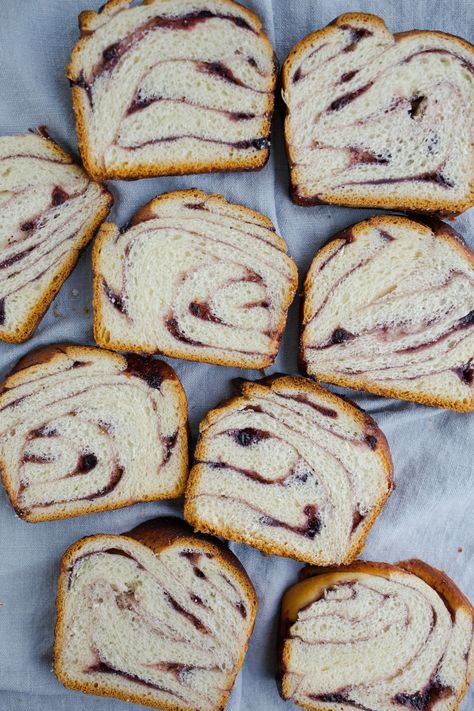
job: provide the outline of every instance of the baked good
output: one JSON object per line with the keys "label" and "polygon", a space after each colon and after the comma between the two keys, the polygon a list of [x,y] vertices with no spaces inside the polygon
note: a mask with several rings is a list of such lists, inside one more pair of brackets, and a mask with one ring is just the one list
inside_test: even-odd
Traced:
{"label": "baked good", "polygon": [[463,411],[474,409],[474,256],[451,227],[431,218],[426,224],[399,216],[382,215],[370,218],[343,231],[316,254],[305,280],[301,343],[302,366],[306,372],[320,380],[354,388],[360,388],[382,395]]}
{"label": "baked good", "polygon": [[308,577],[288,590],[283,599],[281,613],[280,683],[282,696],[311,711],[456,711],[467,689],[474,665],[473,629],[474,625],[474,609],[468,600],[445,574],[418,560],[408,560],[395,565],[357,561],[350,566],[323,570],[311,569],[304,574]]}
{"label": "baked good", "polygon": [[173,357],[247,368],[263,368],[270,365],[277,354],[289,307],[297,286],[297,267],[287,255],[287,245],[276,233],[270,220],[259,213],[198,190],[184,190],[157,197],[137,212],[129,226],[122,230],[112,224],[104,224],[94,245],[93,259],[94,281],[94,333],[98,344],[109,348],[162,354]]}
{"label": "baked good", "polygon": [[428,212],[459,213],[474,205],[474,133],[472,117],[474,109],[474,46],[459,37],[439,32],[415,30],[394,34],[389,31],[381,18],[371,14],[349,13],[341,16],[325,28],[311,34],[295,46],[285,61],[282,79],[284,100],[288,110],[285,126],[285,135],[291,173],[292,198],[297,203],[303,205],[326,203],[353,206],[367,206]]}
{"label": "baked good", "polygon": [[134,356],[124,356],[95,348],[71,345],[56,345],[41,348],[24,357],[3,383],[0,390],[0,463],[4,484],[15,511],[23,519],[33,522],[64,518],[127,506],[137,502],[177,497],[182,493],[187,475],[187,406],[184,391],[173,370],[161,361]]}
{"label": "baked good", "polygon": [[113,201],[110,192],[89,179],[86,173],[44,132],[0,137],[0,340],[15,343],[28,339],[36,329],[45,311],[76,264],[81,249],[89,242],[98,226],[106,216]]}
{"label": "baked good", "polygon": [[71,84],[80,150],[86,168],[97,180],[130,178],[227,170],[260,169],[268,160],[277,66],[272,47],[256,15],[232,0],[144,0],[143,4],[131,7],[131,0],[109,0],[99,12],[85,11],[79,17],[81,38],[74,48],[67,74]]}
{"label": "baked good", "polygon": [[244,658],[253,626],[258,602],[252,584],[237,558],[219,541],[194,534],[180,519],[160,518],[148,522],[123,535],[97,535],[82,539],[70,547],[62,559],[57,599],[58,613],[54,654],[54,670],[60,681],[69,688],[147,705],[165,711],[219,711],[223,709]]}
{"label": "baked good", "polygon": [[186,491],[184,516],[195,529],[251,545],[263,551],[321,565],[352,561],[361,550],[368,533],[393,487],[392,464],[386,439],[374,421],[353,404],[325,390],[314,382],[302,378],[280,375],[253,382],[241,381],[240,394],[208,413],[199,427],[200,434]]}

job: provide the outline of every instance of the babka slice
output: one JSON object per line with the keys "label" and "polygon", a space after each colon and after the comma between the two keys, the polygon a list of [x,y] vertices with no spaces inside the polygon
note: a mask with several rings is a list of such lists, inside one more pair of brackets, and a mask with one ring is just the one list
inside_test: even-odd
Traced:
{"label": "babka slice", "polygon": [[82,539],[69,548],[62,560],[57,599],[58,614],[54,655],[54,670],[60,681],[67,687],[88,693],[114,697],[168,711],[219,711],[223,709],[243,661],[253,627],[258,602],[252,584],[237,558],[221,543],[214,539],[196,535],[179,519],[164,518],[150,521],[123,535],[97,535]]}
{"label": "babka slice", "polygon": [[449,226],[432,218],[426,224],[396,216],[377,216],[348,228],[316,254],[307,276],[304,289],[303,326],[301,341],[301,360],[306,372],[320,380],[431,405],[462,411],[474,410],[474,256]]}
{"label": "babka slice", "polygon": [[0,340],[16,343],[28,339],[36,329],[45,311],[76,264],[81,249],[89,242],[98,226],[106,216],[112,203],[112,196],[105,188],[93,182],[79,166],[74,164],[70,156],[51,140],[42,127],[42,134],[0,136]]}
{"label": "babka slice", "polygon": [[22,359],[0,388],[0,463],[4,484],[15,511],[23,519],[33,522],[64,518],[127,506],[137,502],[176,497],[182,494],[187,474],[187,406],[184,391],[173,370],[161,361],[134,356],[125,356],[85,346],[58,345],[41,348]]}
{"label": "babka slice", "polygon": [[144,0],[143,4],[130,6],[132,0],[109,0],[99,12],[85,11],[78,17],[82,37],[75,46],[67,73],[71,84],[80,150],[86,169],[97,179],[130,178],[227,170],[260,169],[268,160],[277,65],[271,44],[255,14],[232,0]]}
{"label": "babka slice", "polygon": [[285,126],[285,135],[291,174],[292,199],[299,205],[313,205],[322,203],[448,213],[460,213],[474,204],[474,46],[461,38],[439,32],[415,30],[392,35],[380,18],[369,14],[349,13],[341,16],[325,28],[309,35],[293,48],[285,62],[282,75],[283,95],[288,111]]}
{"label": "babka slice", "polygon": [[289,307],[297,286],[297,267],[287,255],[287,245],[276,233],[271,221],[259,213],[228,202],[221,196],[208,194],[198,190],[185,190],[158,196],[137,213],[129,226],[121,230],[114,224],[103,225],[94,246],[93,260],[94,278],[94,332],[98,345],[117,349],[162,354],[173,357],[246,368],[263,368],[270,365],[277,354]]}
{"label": "babka slice", "polygon": [[320,711],[456,711],[468,687],[474,664],[473,628],[474,624],[474,609],[468,600],[445,574],[418,560],[409,560],[395,565],[358,561],[347,567],[306,571],[304,575],[314,575],[291,587],[283,597],[281,613],[280,683],[282,696],[309,710]]}
{"label": "babka slice", "polygon": [[267,553],[286,556],[318,565],[325,565],[352,561],[362,549],[366,537],[393,487],[392,466],[387,441],[373,420],[354,405],[306,379],[288,376],[275,376],[254,382],[242,381],[239,395],[208,413],[200,426],[200,434],[186,492],[185,517],[195,529],[251,545]]}

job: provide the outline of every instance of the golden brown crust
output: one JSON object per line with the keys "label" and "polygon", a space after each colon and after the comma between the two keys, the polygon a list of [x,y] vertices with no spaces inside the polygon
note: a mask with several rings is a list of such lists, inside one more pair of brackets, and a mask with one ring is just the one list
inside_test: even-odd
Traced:
{"label": "golden brown crust", "polygon": [[[283,674],[290,661],[290,648],[285,643],[288,630],[297,619],[300,610],[315,600],[321,590],[352,573],[386,577],[392,575],[414,575],[422,580],[438,593],[452,616],[460,609],[471,616],[474,630],[474,608],[468,599],[445,573],[417,559],[413,559],[392,564],[357,560],[349,565],[319,568],[308,564],[300,572],[300,581],[288,589],[283,596],[281,604],[279,630],[280,692],[283,698],[287,700],[291,696]],[[451,711],[457,710],[469,686],[474,664],[474,659],[471,658],[466,676],[466,680],[455,701],[455,706],[451,707]],[[301,707],[312,711],[328,711],[327,706],[322,707],[314,704],[300,704]]]}
{"label": "golden brown crust", "polygon": [[[103,338],[104,328],[104,321],[101,304],[102,300],[101,296],[102,284],[100,268],[100,254],[103,244],[109,239],[113,239],[117,226],[112,223],[104,223],[98,233],[94,243],[92,255],[93,289],[94,338],[98,345],[105,348],[165,356],[190,361],[196,361],[224,366],[262,369],[272,365],[278,353],[287,318],[287,313],[295,295],[298,283],[298,273],[297,266],[287,254],[288,248],[286,242],[274,231],[267,237],[272,238],[278,249],[284,250],[287,263],[292,272],[292,278],[286,299],[281,310],[280,320],[275,329],[274,349],[271,354],[258,356],[254,359],[228,356],[214,357],[200,354],[198,349],[195,355],[170,348],[159,350],[152,345],[143,347],[133,343]],[[256,220],[274,230],[273,222],[266,216],[243,205],[230,203],[221,195],[208,193],[192,188],[161,194],[140,208],[130,221],[130,227],[154,217],[153,208],[161,202],[187,197],[220,203],[236,210],[236,215]]]}
{"label": "golden brown crust", "polygon": [[[350,563],[359,555],[365,545],[365,541],[380,512],[395,486],[391,456],[387,440],[373,419],[354,404],[326,390],[313,381],[297,376],[284,375],[265,378],[261,381],[242,381],[240,385],[242,395],[231,398],[207,413],[199,427],[199,435],[194,455],[195,462],[205,458],[205,446],[204,436],[206,429],[225,413],[247,403],[246,397],[265,388],[291,387],[298,392],[322,395],[329,404],[333,404],[362,425],[372,434],[376,435],[378,443],[376,452],[385,470],[387,482],[387,490],[370,516],[366,518],[364,525],[360,529],[359,535],[343,562]],[[245,531],[237,532],[225,527],[217,528],[204,523],[200,520],[194,505],[194,501],[204,464],[194,463],[189,474],[185,494],[184,517],[195,530],[253,546],[255,546],[255,539]],[[283,548],[278,545],[258,541],[258,549],[268,554],[302,560],[300,552],[294,548]],[[322,561],[316,556],[312,560],[304,560],[318,566]]]}
{"label": "golden brown crust", "polygon": [[300,339],[300,369],[309,377],[314,377],[321,381],[332,384],[353,389],[361,389],[380,396],[405,400],[428,406],[442,408],[460,412],[468,412],[474,410],[474,390],[469,400],[461,401],[434,395],[380,385],[374,383],[361,377],[327,374],[319,370],[313,374],[309,375],[304,356],[303,334],[305,327],[312,317],[307,297],[308,292],[312,289],[316,278],[316,272],[318,265],[342,244],[346,241],[347,235],[352,233],[356,238],[359,233],[363,233],[367,225],[384,229],[391,225],[397,225],[420,232],[427,238],[435,237],[447,241],[474,269],[474,255],[454,229],[445,223],[434,217],[407,217],[396,215],[377,215],[348,227],[339,233],[321,249],[317,252],[312,261],[304,282]]}
{"label": "golden brown crust", "polygon": [[[94,219],[84,231],[82,239],[66,258],[61,268],[57,270],[49,285],[42,292],[19,328],[11,331],[0,330],[0,341],[11,343],[21,343],[31,338],[48,308],[66,280],[73,270],[82,252],[93,237],[96,231],[106,218],[113,203],[113,196],[106,188],[102,187],[103,198],[101,208],[96,214]],[[62,160],[68,163],[73,163],[71,156],[52,140],[42,126],[41,136],[48,144],[51,150]]]}
{"label": "golden brown crust", "polygon": [[69,547],[62,558],[56,599],[57,615],[53,659],[53,670],[60,682],[68,688],[86,693],[115,698],[156,708],[162,711],[195,711],[194,707],[157,702],[144,693],[129,693],[104,686],[99,688],[93,683],[85,684],[69,677],[61,662],[61,652],[64,645],[64,621],[65,597],[70,566],[76,555],[84,545],[94,540],[132,539],[152,550],[155,555],[159,556],[160,552],[176,544],[183,545],[197,546],[219,558],[225,570],[239,580],[247,595],[250,603],[249,630],[246,644],[243,649],[227,688],[223,689],[221,698],[215,711],[223,710],[245,657],[254,626],[258,603],[256,593],[251,581],[239,560],[224,544],[208,537],[194,534],[188,525],[180,519],[173,517],[165,517],[147,521],[121,536],[100,534],[80,539]]}
{"label": "golden brown crust", "polygon": [[[180,473],[176,486],[172,491],[161,494],[153,493],[138,499],[121,500],[117,502],[91,501],[86,510],[69,512],[65,511],[52,513],[34,511],[25,513],[17,504],[17,493],[14,489],[7,470],[7,463],[0,458],[0,474],[9,499],[17,515],[25,521],[33,523],[70,518],[87,514],[123,508],[137,503],[176,498],[182,495],[185,489],[189,463],[188,440],[188,409],[185,391],[171,366],[159,360],[140,358],[146,363],[146,367],[158,376],[171,382],[178,396],[179,408],[179,421],[177,441],[181,442],[180,461]],[[32,368],[32,374],[38,371],[43,365],[65,357],[79,358],[83,355],[100,352],[103,357],[107,357],[123,365],[123,371],[131,377],[139,377],[137,367],[133,359],[138,359],[138,356],[127,356],[94,347],[69,344],[56,344],[38,348],[22,357],[0,385],[0,396],[16,384],[23,376],[25,370]]]}
{"label": "golden brown crust", "polygon": [[[154,165],[148,163],[138,164],[128,168],[124,165],[114,169],[102,167],[95,158],[89,139],[85,107],[86,107],[84,93],[79,86],[72,86],[72,96],[73,108],[76,118],[76,127],[79,149],[83,163],[88,173],[97,181],[139,179],[150,177],[236,171],[253,171],[262,169],[269,159],[270,148],[262,149],[256,154],[245,157],[215,160],[211,166],[208,161],[184,161],[180,164],[175,161],[166,163],[161,162]],[[265,42],[274,59],[272,76],[269,82],[270,90],[263,123],[263,135],[270,136],[274,109],[274,93],[277,79],[278,63],[271,43],[258,16],[250,10],[234,0],[220,0],[230,7],[238,7],[259,33],[259,40]],[[71,80],[75,78],[75,62],[92,31],[90,26],[99,14],[92,11],[83,11],[79,17],[81,36],[72,51],[71,60],[66,69],[66,77]],[[132,0],[110,0],[102,7],[101,14],[107,14],[117,7],[127,8]],[[144,0],[143,5],[152,5],[156,0]]]}
{"label": "golden brown crust", "polygon": [[[328,204],[350,207],[368,207],[436,214],[440,216],[455,216],[474,206],[474,160],[473,163],[469,194],[462,200],[425,199],[412,196],[408,199],[377,196],[367,197],[367,191],[362,191],[359,195],[343,196],[328,195],[324,193],[309,196],[300,194],[299,186],[294,167],[294,158],[289,127],[289,111],[287,110],[284,125],[285,147],[290,168],[290,193],[292,201],[296,204],[305,207]],[[396,42],[408,36],[430,36],[442,37],[460,45],[464,49],[474,53],[474,46],[459,36],[437,31],[423,30],[413,30],[391,34],[383,19],[373,14],[355,12],[342,14],[325,27],[308,35],[293,47],[284,62],[281,75],[283,96],[289,86],[293,63],[300,58],[314,42],[334,32],[339,26],[353,22],[360,22],[375,25]]]}

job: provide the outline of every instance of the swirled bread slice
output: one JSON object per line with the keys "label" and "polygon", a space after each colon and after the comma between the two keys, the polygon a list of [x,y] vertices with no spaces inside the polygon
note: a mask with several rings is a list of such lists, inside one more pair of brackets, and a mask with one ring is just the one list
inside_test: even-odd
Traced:
{"label": "swirled bread slice", "polygon": [[241,383],[241,394],[208,413],[200,426],[200,434],[186,492],[185,517],[195,529],[251,545],[268,553],[290,557],[319,565],[349,562],[360,552],[369,531],[393,487],[391,458],[386,440],[374,421],[357,407],[308,380],[289,376],[274,376],[260,381]]}
{"label": "swirled bread slice", "polygon": [[66,153],[46,135],[32,134],[0,136],[0,340],[18,343],[29,338],[37,327],[45,311],[76,264],[81,249],[89,242],[98,226],[106,216],[112,203],[112,196],[105,188],[92,181],[80,167],[74,164],[70,156]]}
{"label": "swirled bread slice", "polygon": [[397,216],[377,216],[348,228],[316,254],[305,281],[301,351],[302,363],[307,372],[320,380],[431,405],[465,411],[474,409],[474,256],[449,226],[434,219],[425,224]]}
{"label": "swirled bread slice", "polygon": [[129,226],[123,230],[112,224],[104,224],[94,245],[93,261],[94,277],[94,333],[99,345],[116,349],[162,354],[174,357],[246,368],[263,368],[270,365],[277,354],[289,307],[297,286],[297,267],[287,255],[287,245],[276,233],[270,220],[257,212],[227,202],[223,197],[196,190],[186,190],[158,196],[137,213]]}
{"label": "swirled bread slice", "polygon": [[168,711],[219,711],[223,709],[243,660],[252,631],[257,607],[257,598],[251,582],[237,558],[221,542],[194,534],[180,519],[164,518],[148,522],[122,536],[98,535],[82,539],[69,548],[62,560],[57,599],[58,612],[54,660],[55,673],[65,686],[88,693],[110,696]]}
{"label": "swirled bread slice", "polygon": [[99,13],[88,11],[80,14],[81,38],[74,48],[67,72],[72,88],[80,150],[86,168],[96,179],[129,178],[226,170],[260,169],[268,159],[276,77],[276,63],[272,47],[256,15],[232,0],[144,0],[142,5],[130,7],[130,0],[109,0]]}
{"label": "swirled bread slice", "polygon": [[283,95],[288,111],[285,126],[285,136],[291,172],[292,197],[297,204],[307,205],[325,203],[449,213],[464,211],[474,204],[474,47],[463,39],[439,32],[413,30],[392,35],[380,18],[370,14],[350,13],[341,16],[325,28],[310,35],[294,47],[285,62],[283,70]]}
{"label": "swirled bread slice", "polygon": [[187,409],[185,393],[173,370],[163,362],[136,356],[124,356],[95,348],[69,345],[43,347],[23,358],[2,385],[0,397],[0,462],[4,484],[14,509],[21,518],[33,522],[64,518],[127,506],[137,502],[177,497],[182,493],[187,475]]}
{"label": "swirled bread slice", "polygon": [[316,711],[455,711],[467,689],[474,665],[473,629],[474,609],[468,600],[445,574],[418,560],[410,560],[395,565],[357,561],[350,566],[324,570],[310,569],[304,574],[312,575],[288,590],[283,599],[281,613],[281,695],[304,708]]}

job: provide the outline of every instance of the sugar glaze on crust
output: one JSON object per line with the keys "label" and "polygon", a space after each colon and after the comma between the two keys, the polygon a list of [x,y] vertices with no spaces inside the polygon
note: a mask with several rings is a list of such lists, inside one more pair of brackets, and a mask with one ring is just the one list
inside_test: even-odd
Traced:
{"label": "sugar glaze on crust", "polygon": [[162,354],[173,357],[247,368],[262,368],[270,366],[278,351],[288,309],[297,287],[297,267],[288,256],[286,243],[277,235],[270,220],[257,212],[227,202],[223,197],[196,190],[184,190],[159,196],[138,211],[129,226],[122,230],[111,224],[105,224],[98,235],[93,251],[94,293],[94,334],[99,345],[116,349]]}
{"label": "sugar glaze on crust", "polygon": [[137,502],[177,497],[182,493],[187,475],[187,410],[185,394],[173,370],[163,362],[131,355],[124,356],[95,348],[68,345],[42,347],[23,358],[3,384],[0,396],[0,460],[3,482],[16,513],[26,521],[33,522],[64,518],[127,506]]}
{"label": "sugar glaze on crust", "polygon": [[311,711],[437,711],[456,711],[468,687],[474,664],[474,610],[470,602],[444,573],[418,560],[408,560],[395,565],[357,561],[346,567],[320,569],[309,566],[302,571],[302,580],[287,591],[282,600],[280,631],[280,663],[279,682],[282,696]]}
{"label": "sugar glaze on crust", "polygon": [[210,411],[201,424],[194,464],[189,476],[185,500],[184,517],[195,529],[251,545],[270,554],[286,556],[320,565],[352,561],[362,549],[367,535],[394,486],[391,459],[386,439],[373,420],[353,405],[310,381],[293,376],[276,376],[260,381],[242,381],[239,386],[239,394],[216,409]]}
{"label": "sugar glaze on crust", "polygon": [[277,65],[273,50],[257,16],[232,0],[145,0],[142,5],[130,7],[130,0],[109,0],[98,13],[87,11],[80,14],[81,38],[74,48],[67,74],[71,84],[81,154],[88,172],[98,180],[130,178],[227,170],[252,170],[262,168],[269,156],[271,119],[273,112]]}
{"label": "sugar glaze on crust", "polygon": [[49,305],[74,267],[81,251],[85,247],[108,212],[113,200],[108,190],[92,181],[82,168],[75,164],[70,156],[51,140],[44,127],[36,133],[0,137],[0,340],[15,343],[24,341],[32,336]]}
{"label": "sugar glaze on crust", "polygon": [[[225,705],[245,655],[255,618],[258,603],[252,583],[238,560],[222,543],[204,536],[195,535],[182,520],[171,518],[160,518],[148,522],[121,536],[99,535],[82,539],[69,548],[62,560],[57,599],[58,614],[55,639],[54,670],[61,682],[67,687],[88,693],[110,696],[168,711],[220,711]],[[117,640],[110,637],[110,618],[125,634]]]}
{"label": "sugar glaze on crust", "polygon": [[304,371],[320,380],[384,395],[460,411],[468,411],[474,409],[474,256],[451,227],[432,218],[422,223],[402,216],[386,216],[373,217],[344,230],[316,254],[305,281],[301,342],[301,361]]}
{"label": "sugar glaze on crust", "polygon": [[474,47],[462,38],[438,32],[416,30],[391,35],[381,18],[369,14],[349,13],[341,16],[328,26],[308,36],[294,47],[285,62],[282,74],[283,96],[288,109],[285,125],[286,144],[291,173],[292,199],[301,206],[327,203],[351,206],[367,206],[449,214],[462,212],[474,204],[474,138],[472,117],[474,102]]}

